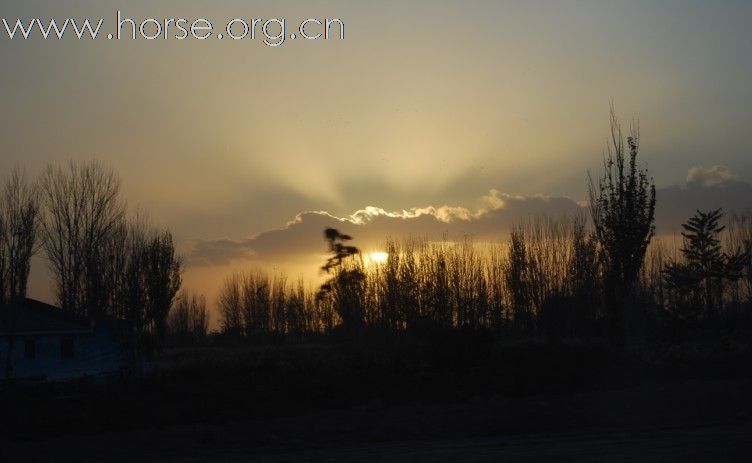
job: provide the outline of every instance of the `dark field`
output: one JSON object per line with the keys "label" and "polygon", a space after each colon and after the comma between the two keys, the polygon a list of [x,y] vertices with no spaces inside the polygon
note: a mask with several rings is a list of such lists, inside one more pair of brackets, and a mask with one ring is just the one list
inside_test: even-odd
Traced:
{"label": "dark field", "polygon": [[431,339],[391,338],[387,341],[354,343],[322,339],[307,344],[201,348],[166,351],[143,378],[105,384],[85,383],[20,387],[3,390],[2,461],[60,461],[151,460],[186,461],[303,460],[373,461],[410,459],[421,461],[458,460],[491,461],[506,457],[527,462],[578,456],[571,461],[615,459],[650,455],[655,460],[716,461],[722,450],[725,461],[743,461],[752,449],[752,356],[747,346],[736,343],[679,345],[618,353],[600,343],[551,346],[536,343],[500,344],[494,335],[454,332]]}

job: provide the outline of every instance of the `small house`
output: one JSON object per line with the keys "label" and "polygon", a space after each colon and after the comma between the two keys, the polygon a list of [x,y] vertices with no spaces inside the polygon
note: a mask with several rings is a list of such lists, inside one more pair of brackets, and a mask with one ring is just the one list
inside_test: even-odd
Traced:
{"label": "small house", "polygon": [[117,374],[121,371],[125,354],[123,343],[118,341],[115,326],[106,320],[97,320],[78,317],[48,304],[30,299],[0,306],[0,380],[5,379],[51,381],[63,381],[86,377],[99,377]]}

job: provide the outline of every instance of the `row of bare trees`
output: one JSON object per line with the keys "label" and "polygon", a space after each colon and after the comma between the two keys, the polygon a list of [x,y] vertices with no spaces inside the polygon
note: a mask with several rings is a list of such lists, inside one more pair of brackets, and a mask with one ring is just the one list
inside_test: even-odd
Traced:
{"label": "row of bare trees", "polygon": [[168,339],[171,345],[176,346],[191,346],[200,345],[206,342],[209,326],[209,314],[205,297],[197,294],[184,294],[178,298],[169,313],[167,321]]}
{"label": "row of bare trees", "polygon": [[301,279],[291,285],[283,274],[270,275],[262,270],[255,269],[244,273],[237,273],[227,279],[221,291],[218,303],[221,321],[221,330],[226,334],[236,336],[251,336],[261,334],[276,334],[280,335],[330,331],[338,322],[338,317],[334,310],[316,303],[316,299],[312,292],[307,291]]}
{"label": "row of bare trees", "polygon": [[[325,295],[305,288],[300,282],[290,286],[284,277],[255,270],[228,278],[220,294],[221,328],[228,334],[251,336],[263,334],[323,333],[340,326],[355,330],[374,328],[391,331],[418,331],[428,329],[489,329],[515,336],[547,336],[552,339],[606,337],[624,342],[623,326],[614,334],[607,292],[608,277],[601,246],[592,227],[581,217],[538,217],[519,224],[506,242],[480,243],[469,240],[452,243],[421,240],[387,241],[382,248],[388,256],[384,262],[371,262],[367,256],[352,255],[344,265],[348,272],[358,271],[360,278],[329,282]],[[729,226],[716,236],[720,247],[714,255],[726,268],[711,263],[706,273],[690,273],[702,268],[691,252],[691,236],[672,246],[666,237],[652,240],[645,253],[627,306],[620,309],[631,311],[631,334],[632,338],[645,334],[645,322],[656,323],[660,320],[703,320],[720,314],[741,313],[752,314],[752,264],[744,257],[745,249],[752,249],[752,219],[736,216],[729,221]],[[680,267],[689,284],[675,281],[675,269]],[[345,296],[334,298],[331,292],[346,292]],[[710,287],[711,303],[704,299]]]}
{"label": "row of bare trees", "polygon": [[[375,263],[357,254],[348,254],[347,258],[330,269],[333,274],[322,292],[306,292],[302,284],[290,288],[282,276],[271,277],[259,270],[229,278],[220,294],[220,306],[223,332],[250,335],[257,333],[290,333],[293,326],[300,332],[324,332],[341,325],[353,330],[369,327],[397,331],[443,328],[495,329],[524,335],[540,333],[554,320],[546,318],[546,310],[553,317],[552,303],[557,305],[556,311],[566,310],[561,305],[568,303],[572,311],[565,322],[584,333],[583,320],[593,330],[599,314],[599,296],[602,286],[598,270],[597,253],[594,235],[588,231],[583,217],[539,218],[524,222],[514,229],[507,243],[476,243],[469,239],[459,242],[430,242],[425,240],[387,241],[382,248],[387,254],[387,261]],[[269,323],[253,323],[252,320],[281,321]]]}
{"label": "row of bare trees", "polygon": [[541,329],[543,308],[554,297],[569,297],[599,287],[593,272],[593,255],[587,243],[581,217],[573,221],[562,218],[530,221],[519,226],[508,243],[475,243],[470,240],[454,243],[419,240],[387,241],[383,247],[388,256],[385,262],[376,263],[355,254],[337,270],[323,292],[306,291],[302,284],[288,285],[283,275],[270,276],[259,269],[228,278],[220,293],[219,303],[222,329],[225,333],[250,336],[263,333],[326,332],[339,325],[355,331],[370,327],[396,331],[438,328],[506,329],[532,334]]}
{"label": "row of bare trees", "polygon": [[495,244],[464,242],[388,241],[383,248],[388,256],[385,262],[370,262],[348,243],[352,238],[333,229],[324,230],[330,256],[322,269],[330,276],[313,298],[300,285],[291,293],[283,277],[268,278],[262,271],[228,280],[220,296],[223,331],[249,335],[260,332],[315,331],[330,330],[333,324],[355,333],[369,326],[395,331],[420,329],[424,327],[494,329],[527,336],[544,334],[550,338],[603,336],[618,344],[628,343],[638,328],[644,335],[646,320],[708,317],[721,312],[724,307],[752,307],[752,219],[735,218],[726,238],[722,238],[721,211],[700,212],[684,224],[683,246],[669,257],[664,244],[653,240],[656,196],[653,180],[639,163],[639,132],[636,126],[625,136],[612,108],[610,137],[601,176],[596,180],[589,176],[590,223],[583,217],[534,217],[513,228],[508,242]]}
{"label": "row of bare trees", "polygon": [[128,216],[126,202],[122,197],[120,180],[117,173],[94,161],[85,163],[70,162],[64,165],[49,165],[35,182],[29,181],[21,169],[15,169],[6,182],[0,203],[0,301],[6,303],[26,297],[26,289],[32,257],[39,248],[43,250],[54,280],[57,302],[63,310],[85,317],[107,317],[123,321],[129,328],[134,347],[149,350],[161,344],[166,335],[168,314],[180,290],[182,265],[169,230],[155,229],[139,214],[132,218]]}

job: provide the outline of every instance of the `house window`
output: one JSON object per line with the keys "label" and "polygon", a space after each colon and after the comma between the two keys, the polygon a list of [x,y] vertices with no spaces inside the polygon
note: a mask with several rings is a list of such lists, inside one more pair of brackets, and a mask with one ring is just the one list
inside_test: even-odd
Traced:
{"label": "house window", "polygon": [[25,358],[31,360],[35,359],[36,355],[36,346],[35,339],[26,339],[25,342],[24,346]]}
{"label": "house window", "polygon": [[74,340],[71,338],[63,338],[60,343],[60,353],[61,359],[74,359]]}

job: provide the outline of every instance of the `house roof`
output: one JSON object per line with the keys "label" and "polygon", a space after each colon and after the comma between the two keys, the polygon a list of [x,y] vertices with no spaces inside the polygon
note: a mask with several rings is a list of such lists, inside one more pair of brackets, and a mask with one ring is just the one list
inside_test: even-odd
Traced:
{"label": "house roof", "polygon": [[59,308],[33,299],[25,299],[14,303],[0,306],[0,336],[15,335],[73,334],[78,333],[85,333],[91,331],[91,325],[87,320],[66,312]]}

